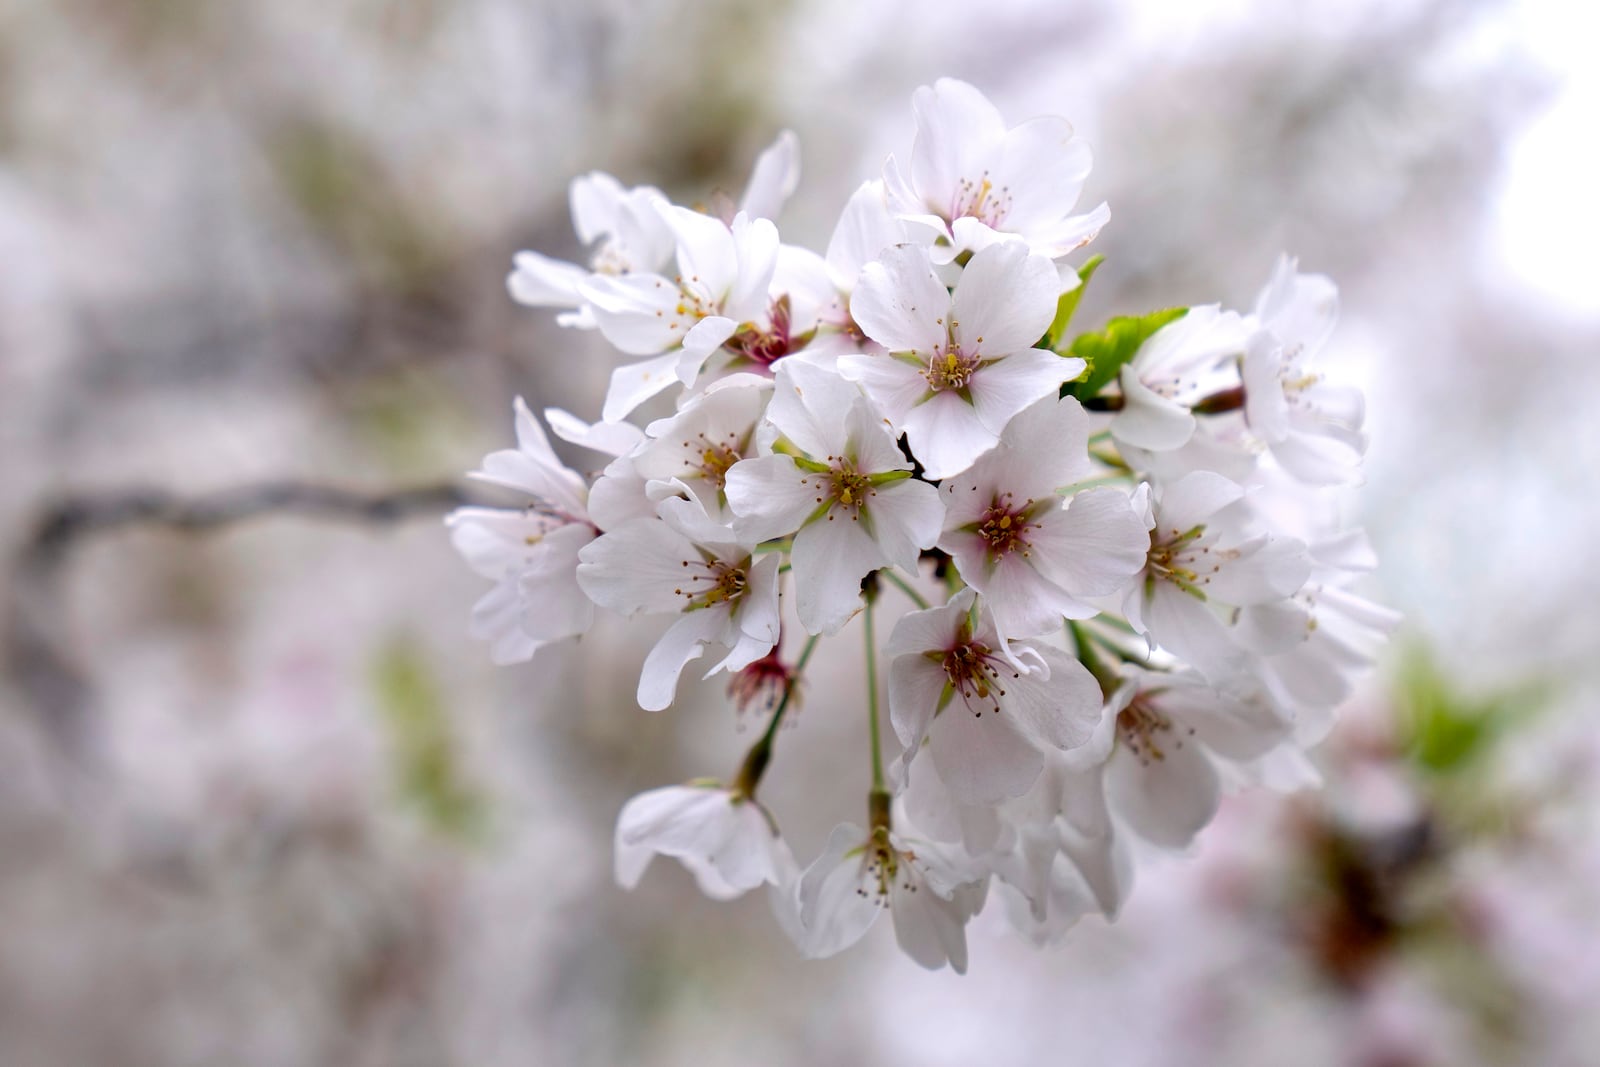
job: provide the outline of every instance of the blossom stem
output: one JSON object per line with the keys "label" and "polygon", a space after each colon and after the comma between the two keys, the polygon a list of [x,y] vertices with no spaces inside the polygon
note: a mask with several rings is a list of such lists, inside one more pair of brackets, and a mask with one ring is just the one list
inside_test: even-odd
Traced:
{"label": "blossom stem", "polygon": [[1131,472],[1131,468],[1118,452],[1101,449],[1090,449],[1091,457],[1106,465],[1123,472]]}
{"label": "blossom stem", "polygon": [[868,698],[869,731],[872,767],[872,789],[874,794],[885,791],[881,743],[879,725],[879,711],[874,624],[874,608],[875,594],[868,594],[864,614],[864,625]]}
{"label": "blossom stem", "polygon": [[1067,626],[1075,646],[1077,658],[1091,674],[1099,685],[1104,696],[1109,699],[1118,684],[1117,676],[1104,662],[1095,651],[1091,632],[1085,627],[1074,621],[1068,620]]}
{"label": "blossom stem", "polygon": [[804,669],[815,647],[820,639],[820,635],[811,635],[804,646],[786,685],[769,723],[761,738],[752,746],[741,765],[733,786],[733,792],[747,798],[752,798],[770,760],[774,739]]}
{"label": "blossom stem", "polygon": [[928,600],[901,577],[891,569],[885,568],[876,572],[882,577],[895,586],[922,610],[928,610],[930,606]]}

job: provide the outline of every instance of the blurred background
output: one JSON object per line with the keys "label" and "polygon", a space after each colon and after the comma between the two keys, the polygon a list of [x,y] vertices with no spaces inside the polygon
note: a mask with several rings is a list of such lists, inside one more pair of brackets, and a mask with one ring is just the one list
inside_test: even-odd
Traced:
{"label": "blurred background", "polygon": [[[971,1064],[1589,1064],[1600,1036],[1600,740],[1595,725],[1600,569],[1586,563],[1595,532],[1600,358],[1599,69],[1593,13],[1560,0],[1274,3],[630,0],[0,0],[0,1064],[32,1065]],[[798,960],[758,895],[727,905],[704,900],[677,866],[659,862],[631,895],[610,880],[611,823],[629,794],[696,775],[728,775],[754,735],[713,683],[687,688],[673,711],[647,716],[631,694],[650,628],[613,625],[518,668],[494,669],[466,629],[481,583],[450,550],[440,522],[462,473],[509,440],[512,396],[596,417],[611,356],[507,298],[502,281],[517,248],[574,256],[566,183],[593,168],[694,201],[741,188],[753,156],[784,126],[801,135],[804,177],[780,224],[787,240],[821,247],[848,192],[911,142],[910,91],[946,73],[980,85],[1012,120],[1065,113],[1097,150],[1085,203],[1112,204],[1079,324],[1174,303],[1250,303],[1281,249],[1340,282],[1345,310],[1330,366],[1370,395],[1368,485],[1350,501],[1384,561],[1367,592],[1407,613],[1392,654],[1321,753],[1325,792],[1236,797],[1192,854],[1155,863],[1117,924],[1086,920],[1059,948],[1035,952],[986,914],[972,926],[972,974],[923,973],[877,928],[859,950],[820,964]],[[804,862],[864,787],[858,677],[817,678],[762,790]]]}

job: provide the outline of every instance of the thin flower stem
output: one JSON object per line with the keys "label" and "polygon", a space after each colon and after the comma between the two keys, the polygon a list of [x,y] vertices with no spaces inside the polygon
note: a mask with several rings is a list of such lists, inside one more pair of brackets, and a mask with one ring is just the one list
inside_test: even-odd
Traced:
{"label": "thin flower stem", "polygon": [[1067,627],[1074,642],[1077,658],[1096,680],[1100,687],[1104,696],[1108,699],[1117,686],[1118,680],[1115,672],[1104,663],[1094,649],[1093,634],[1088,628],[1068,619]]}
{"label": "thin flower stem", "polygon": [[1137,632],[1131,624],[1121,617],[1102,612],[1094,618],[1094,622],[1130,635],[1137,635]]}
{"label": "thin flower stem", "polygon": [[1091,457],[1112,468],[1126,472],[1131,472],[1131,468],[1118,452],[1104,449],[1096,449],[1090,448]]}
{"label": "thin flower stem", "polygon": [[813,651],[821,638],[821,634],[813,634],[808,637],[773,715],[763,739],[769,743],[790,703],[793,694],[801,679],[802,674]]}
{"label": "thin flower stem", "polygon": [[882,577],[894,585],[915,604],[921,609],[928,610],[931,606],[927,599],[896,573],[892,569],[884,568],[877,572]]}
{"label": "thin flower stem", "polygon": [[742,764],[734,783],[733,792],[748,798],[752,798],[771,758],[773,741],[806,665],[821,635],[810,635],[785,686],[782,696],[762,737],[751,747]]}
{"label": "thin flower stem", "polygon": [[868,697],[869,732],[871,747],[872,773],[872,789],[874,793],[885,792],[881,742],[879,728],[879,708],[874,627],[874,604],[869,596],[864,613],[864,624]]}

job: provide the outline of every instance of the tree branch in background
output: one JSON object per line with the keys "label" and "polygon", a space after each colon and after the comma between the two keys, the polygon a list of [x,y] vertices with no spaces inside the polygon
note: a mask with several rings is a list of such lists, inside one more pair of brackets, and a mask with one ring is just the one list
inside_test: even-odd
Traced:
{"label": "tree branch in background", "polygon": [[451,483],[374,493],[292,482],[272,482],[187,498],[158,488],[64,495],[48,506],[14,559],[5,609],[4,664],[11,683],[34,709],[47,733],[70,755],[83,756],[85,718],[92,699],[92,686],[65,650],[63,600],[59,575],[72,547],[85,538],[134,526],[156,526],[189,533],[204,533],[256,518],[287,516],[346,523],[385,525],[420,516],[434,516],[468,501],[463,491]]}

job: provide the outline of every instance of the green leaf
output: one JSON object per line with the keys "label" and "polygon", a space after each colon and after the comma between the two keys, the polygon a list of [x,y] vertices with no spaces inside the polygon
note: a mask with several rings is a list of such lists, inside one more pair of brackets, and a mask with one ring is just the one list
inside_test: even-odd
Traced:
{"label": "green leaf", "polygon": [[1493,750],[1500,739],[1534,715],[1548,702],[1549,694],[1541,685],[1524,685],[1493,694],[1469,696],[1452,686],[1432,656],[1418,647],[1409,651],[1400,673],[1397,690],[1402,742],[1411,760],[1422,769],[1436,776],[1446,776],[1472,770]]}
{"label": "green leaf", "polygon": [[1145,341],[1159,329],[1183,316],[1189,308],[1177,307],[1153,312],[1139,316],[1124,316],[1111,319],[1102,331],[1078,335],[1065,354],[1085,359],[1087,367],[1077,380],[1062,386],[1061,395],[1085,400],[1096,395],[1116,377],[1122,366],[1133,357]]}
{"label": "green leaf", "polygon": [[432,828],[448,836],[472,839],[482,828],[483,802],[462,768],[458,748],[442,694],[420,653],[409,641],[397,640],[389,642],[380,652],[373,669],[373,682],[380,712],[388,732],[399,792],[403,801],[419,813]]}
{"label": "green leaf", "polygon": [[1095,271],[1104,260],[1104,256],[1096,254],[1085,262],[1082,267],[1075,269],[1079,279],[1079,284],[1059,298],[1056,315],[1046,333],[1043,347],[1055,350],[1057,346],[1066,336],[1068,327],[1082,295]]}

